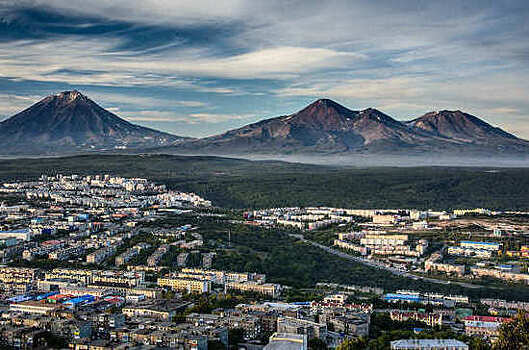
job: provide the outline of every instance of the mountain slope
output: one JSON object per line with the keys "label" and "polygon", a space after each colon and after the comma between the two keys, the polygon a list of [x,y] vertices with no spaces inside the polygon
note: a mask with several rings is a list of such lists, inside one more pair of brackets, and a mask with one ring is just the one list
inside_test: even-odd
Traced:
{"label": "mountain slope", "polygon": [[529,142],[519,138],[499,128],[495,127],[476,117],[458,110],[454,111],[443,110],[438,112],[430,112],[416,119],[410,121],[405,124],[415,129],[459,142],[465,145],[467,150],[507,153],[512,152],[517,153],[529,151]]}
{"label": "mountain slope", "polygon": [[436,133],[432,130],[400,122],[377,110],[371,108],[360,111],[350,110],[329,99],[320,99],[300,111],[291,115],[268,119],[241,127],[219,135],[183,143],[171,149],[178,151],[217,154],[232,154],[251,153],[270,154],[279,153],[283,154],[306,153],[340,153],[355,152],[374,153],[427,152],[459,148],[466,142],[440,133]]}
{"label": "mountain slope", "polygon": [[450,111],[444,110],[437,112],[430,112],[414,120],[407,122],[407,124],[415,128],[423,130],[441,136],[458,140],[465,142],[475,143],[481,141],[489,141],[492,139],[500,139],[517,140],[515,136],[506,132],[499,128],[495,127],[472,115],[459,111]]}
{"label": "mountain slope", "polygon": [[78,91],[66,91],[56,95],[48,96],[27,109],[0,123],[0,145],[3,154],[19,154],[68,153],[86,150],[94,150],[128,148],[141,148],[168,145],[182,140],[182,138],[133,124],[122,119],[101,107]]}

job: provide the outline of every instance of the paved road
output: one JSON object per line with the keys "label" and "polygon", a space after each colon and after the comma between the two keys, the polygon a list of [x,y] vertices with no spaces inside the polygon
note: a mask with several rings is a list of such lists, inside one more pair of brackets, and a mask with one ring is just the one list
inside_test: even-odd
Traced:
{"label": "paved road", "polygon": [[440,284],[448,285],[453,284],[461,286],[467,288],[480,288],[483,286],[468,283],[442,280],[433,278],[415,275],[407,272],[401,271],[395,268],[389,267],[378,262],[355,256],[353,256],[335,249],[329,247],[316,242],[305,239],[303,235],[297,234],[289,234],[289,235],[302,241],[308,243],[325,251],[329,253],[351,261],[357,262],[374,268],[385,270],[395,275],[416,280],[423,280],[429,282]]}

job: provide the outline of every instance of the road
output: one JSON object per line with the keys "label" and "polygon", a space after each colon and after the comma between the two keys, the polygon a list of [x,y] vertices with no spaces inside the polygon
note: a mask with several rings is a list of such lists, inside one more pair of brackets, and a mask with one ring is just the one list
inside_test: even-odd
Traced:
{"label": "road", "polygon": [[461,286],[467,288],[482,288],[482,286],[469,283],[443,280],[427,277],[415,275],[408,272],[401,271],[395,268],[389,267],[380,263],[360,257],[354,256],[348,254],[313,241],[305,239],[303,235],[297,234],[289,234],[289,236],[296,238],[304,242],[321,249],[329,253],[351,261],[359,263],[375,268],[387,271],[395,275],[416,280],[422,280],[433,283],[448,285],[452,284]]}

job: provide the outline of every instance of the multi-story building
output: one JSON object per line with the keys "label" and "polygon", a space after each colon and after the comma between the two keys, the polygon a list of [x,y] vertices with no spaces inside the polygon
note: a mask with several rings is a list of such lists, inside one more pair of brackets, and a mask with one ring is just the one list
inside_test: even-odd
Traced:
{"label": "multi-story building", "polygon": [[117,249],[113,246],[109,246],[111,247],[105,247],[97,250],[92,253],[88,254],[86,257],[86,262],[88,263],[95,264],[99,264],[101,263],[114,254],[115,254],[116,250]]}
{"label": "multi-story building", "polygon": [[288,333],[274,333],[269,339],[269,344],[264,347],[264,350],[277,350],[281,349],[296,350],[307,350],[308,346],[307,335],[302,334]]}
{"label": "multi-story building", "polygon": [[463,247],[452,246],[447,248],[447,255],[464,256],[470,257],[483,258],[488,259],[492,257],[493,251],[494,250],[484,249],[467,248]]}
{"label": "multi-story building", "polygon": [[4,291],[12,291],[24,293],[30,290],[32,285],[36,283],[37,278],[40,274],[40,270],[32,268],[8,267],[0,267],[0,289]]}
{"label": "multi-story building", "polygon": [[461,241],[459,245],[463,248],[480,249],[493,251],[497,252],[500,251],[502,246],[501,243],[492,242],[488,242],[466,241]]}
{"label": "multi-story building", "polygon": [[191,293],[207,293],[211,292],[211,281],[204,279],[185,278],[175,277],[168,277],[166,278],[158,278],[157,282],[158,286],[163,287],[168,287],[174,290],[185,291]]}
{"label": "multi-story building", "polygon": [[170,246],[167,244],[162,244],[164,245],[159,246],[156,250],[147,260],[147,265],[152,267],[158,265],[158,264],[162,258],[169,250]]}
{"label": "multi-story building", "polygon": [[373,215],[372,219],[374,224],[393,224],[397,222],[398,218],[398,216],[394,215],[389,215],[380,214],[376,215]]}
{"label": "multi-story building", "polygon": [[70,259],[70,258],[79,256],[83,254],[85,249],[82,245],[77,245],[79,246],[73,246],[60,249],[54,251],[50,253],[49,252],[48,258],[51,260],[57,260],[62,261]]}
{"label": "multi-story building", "polygon": [[529,258],[529,246],[522,246],[520,250],[520,256],[525,258]]}
{"label": "multi-story building", "polygon": [[183,253],[178,254],[177,259],[177,266],[180,267],[184,267],[187,265],[187,261],[189,256],[189,253],[185,252],[181,252]]}
{"label": "multi-story building", "polygon": [[391,350],[468,350],[469,346],[462,342],[454,339],[403,339],[399,340],[391,341],[390,346]]}
{"label": "multi-story building", "polygon": [[97,285],[113,287],[138,287],[143,285],[145,280],[145,273],[141,271],[112,271],[98,271],[93,274],[92,278],[91,283]]}
{"label": "multi-story building", "polygon": [[33,235],[31,230],[29,229],[16,229],[18,230],[0,231],[0,238],[15,238],[19,240],[26,241],[30,241]]}
{"label": "multi-story building", "polygon": [[26,302],[16,303],[10,304],[9,309],[10,312],[17,312],[33,314],[50,314],[53,312],[62,308],[62,305],[58,304],[51,304],[35,301],[24,301]]}
{"label": "multi-story building", "polygon": [[115,265],[118,267],[123,265],[130,261],[132,258],[140,254],[142,250],[149,248],[151,246],[148,244],[143,242],[138,244],[133,247],[128,249],[124,252],[115,258]]}
{"label": "multi-story building", "polygon": [[343,314],[334,316],[327,319],[327,323],[333,326],[334,331],[349,335],[358,337],[363,336],[368,336],[369,330],[370,317],[368,313],[343,313]]}
{"label": "multi-story building", "polygon": [[465,325],[465,333],[469,336],[476,336],[490,338],[496,338],[499,333],[499,328],[501,324],[510,320],[509,318],[500,317],[482,316],[468,316],[463,318],[463,321]]}
{"label": "multi-story building", "polygon": [[339,239],[335,239],[334,242],[334,246],[336,246],[345,249],[351,250],[361,254],[361,255],[365,255],[369,254],[369,248],[346,241]]}
{"label": "multi-story building", "polygon": [[443,257],[440,251],[432,254],[425,262],[425,271],[427,272],[432,271],[436,271],[448,273],[454,273],[460,276],[464,275],[466,269],[464,265],[456,265],[443,263],[439,262]]}
{"label": "multi-story building", "polygon": [[438,313],[431,313],[412,311],[405,311],[395,310],[390,312],[390,319],[402,322],[410,319],[426,323],[430,327],[438,326],[442,325],[443,318],[442,314]]}
{"label": "multi-story building", "polygon": [[314,322],[306,320],[289,317],[279,317],[277,323],[277,332],[282,333],[301,334],[306,335],[308,339],[319,338],[325,340],[327,336],[327,327],[325,324],[321,324]]}
{"label": "multi-story building", "polygon": [[366,234],[365,237],[360,240],[360,243],[365,246],[371,247],[380,246],[400,246],[404,245],[408,240],[408,235],[382,235],[376,234],[374,235],[370,234]]}
{"label": "multi-story building", "polygon": [[472,274],[477,277],[491,277],[504,280],[518,282],[523,282],[529,284],[529,274],[516,273],[512,272],[506,272],[501,270],[484,268],[476,267],[471,267],[470,269]]}
{"label": "multi-story building", "polygon": [[243,282],[242,283],[236,282],[226,282],[226,288],[230,290],[235,290],[245,292],[251,292],[258,293],[271,296],[273,299],[279,296],[281,292],[281,287],[279,284],[265,283],[259,283],[252,281]]}
{"label": "multi-story building", "polygon": [[139,317],[152,318],[164,321],[171,321],[175,314],[174,311],[170,311],[162,309],[157,307],[151,306],[152,307],[146,306],[130,306],[122,308],[122,312],[126,317]]}

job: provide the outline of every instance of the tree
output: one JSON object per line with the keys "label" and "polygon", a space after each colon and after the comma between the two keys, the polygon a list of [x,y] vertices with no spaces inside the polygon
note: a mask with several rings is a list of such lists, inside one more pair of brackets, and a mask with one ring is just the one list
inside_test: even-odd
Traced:
{"label": "tree", "polygon": [[308,341],[308,349],[311,350],[326,350],[327,348],[327,347],[326,343],[322,340],[318,338],[313,338]]}
{"label": "tree", "polygon": [[[470,350],[490,350],[491,348],[487,341],[481,338],[477,337],[472,337],[471,339],[467,341]],[[461,340],[465,340],[467,339],[463,339]]]}
{"label": "tree", "polygon": [[529,314],[519,312],[517,316],[512,321],[503,323],[499,329],[499,335],[497,340],[493,346],[493,350],[512,350],[529,349]]}
{"label": "tree", "polygon": [[236,348],[237,344],[244,341],[244,329],[240,328],[231,328],[233,329],[229,329],[228,334],[229,343],[230,347],[232,347]]}
{"label": "tree", "polygon": [[368,343],[366,339],[362,337],[358,338],[355,338],[347,339],[339,345],[336,349],[339,350],[365,350],[367,347]]}
{"label": "tree", "polygon": [[223,344],[218,340],[211,340],[213,341],[208,341],[208,350],[226,350],[226,346]]}

